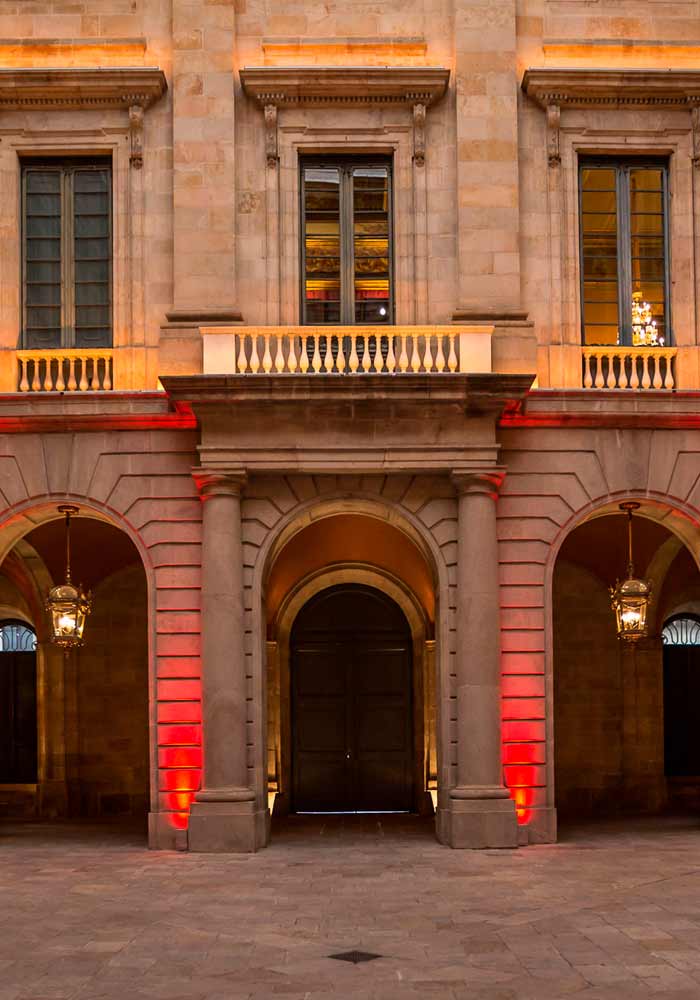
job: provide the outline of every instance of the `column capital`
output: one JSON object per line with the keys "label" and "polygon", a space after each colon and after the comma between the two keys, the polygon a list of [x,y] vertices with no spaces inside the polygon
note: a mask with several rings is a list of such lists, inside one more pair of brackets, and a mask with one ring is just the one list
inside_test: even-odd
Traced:
{"label": "column capital", "polygon": [[506,469],[502,467],[492,467],[488,469],[474,470],[459,470],[451,472],[451,479],[458,495],[487,495],[496,500],[505,476]]}
{"label": "column capital", "polygon": [[199,494],[202,500],[215,496],[233,496],[240,497],[247,481],[246,471],[242,469],[234,470],[214,470],[198,467],[191,471]]}

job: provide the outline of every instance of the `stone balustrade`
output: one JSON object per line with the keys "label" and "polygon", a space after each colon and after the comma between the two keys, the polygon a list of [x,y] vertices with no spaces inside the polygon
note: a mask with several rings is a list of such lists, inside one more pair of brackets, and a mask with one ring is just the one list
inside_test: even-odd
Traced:
{"label": "stone balustrade", "polygon": [[378,374],[447,374],[457,372],[491,372],[491,326],[481,326],[468,329],[448,326],[295,326],[291,327],[201,327],[204,352],[204,374],[290,375],[338,374],[351,375]]}
{"label": "stone balustrade", "polygon": [[58,350],[22,350],[17,352],[18,372],[17,390],[22,393],[108,391],[113,389],[113,349],[88,350],[84,349],[62,349]]}
{"label": "stone balustrade", "polygon": [[583,389],[592,389],[673,390],[676,385],[674,363],[677,352],[676,348],[668,347],[663,348],[608,346],[584,346],[582,352]]}

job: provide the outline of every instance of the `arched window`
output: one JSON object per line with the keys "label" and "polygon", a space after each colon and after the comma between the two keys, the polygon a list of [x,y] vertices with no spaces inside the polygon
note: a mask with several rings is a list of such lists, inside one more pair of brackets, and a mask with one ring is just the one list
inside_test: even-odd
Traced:
{"label": "arched window", "polygon": [[700,646],[700,620],[689,616],[675,616],[667,621],[661,634],[663,645],[674,646]]}
{"label": "arched window", "polygon": [[36,635],[32,628],[23,622],[5,622],[0,627],[0,653],[19,652],[23,651],[30,652],[36,651],[37,641]]}
{"label": "arched window", "polygon": [[37,781],[38,771],[37,736],[36,633],[24,621],[0,621],[0,784],[32,784]]}
{"label": "arched window", "polygon": [[680,614],[669,618],[662,629],[664,686],[664,720],[665,774],[670,777],[700,777],[700,618],[689,614]]}

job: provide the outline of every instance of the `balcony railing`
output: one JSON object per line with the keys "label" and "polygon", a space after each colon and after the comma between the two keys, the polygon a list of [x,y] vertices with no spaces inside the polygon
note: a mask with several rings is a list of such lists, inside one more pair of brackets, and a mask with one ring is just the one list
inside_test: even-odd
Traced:
{"label": "balcony railing", "polygon": [[113,388],[113,351],[109,349],[90,350],[74,349],[63,350],[23,350],[17,352],[18,368],[18,391],[22,393],[108,391]]}
{"label": "balcony railing", "polygon": [[582,376],[584,389],[674,390],[676,384],[674,366],[677,348],[623,347],[592,346],[582,348]]}
{"label": "balcony railing", "polygon": [[424,326],[378,327],[279,327],[201,328],[204,348],[204,374],[289,375],[337,374],[342,375],[385,374],[447,374],[457,372],[491,372],[491,327],[477,327],[467,330],[457,327]]}

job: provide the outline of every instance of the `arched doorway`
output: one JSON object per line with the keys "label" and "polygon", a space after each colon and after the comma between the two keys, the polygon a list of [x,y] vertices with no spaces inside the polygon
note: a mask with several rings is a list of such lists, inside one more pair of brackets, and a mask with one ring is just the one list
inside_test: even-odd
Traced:
{"label": "arched doorway", "polygon": [[347,584],[325,589],[306,603],[295,620],[290,641],[292,744],[292,809],[297,812],[409,812],[415,808],[413,745],[413,666],[411,629],[402,611],[392,599],[372,587]]}
{"label": "arched doorway", "polygon": [[[0,757],[13,763],[1,778],[0,818],[13,822],[20,819],[110,822],[144,837],[150,797],[148,597],[146,572],[139,552],[126,533],[106,520],[80,514],[72,519],[71,562],[73,577],[92,593],[92,611],[87,621],[83,646],[66,652],[51,642],[44,602],[50,587],[65,577],[65,530],[63,517],[48,516],[33,511],[34,526],[11,544],[0,562],[0,612],[4,612],[5,627],[0,629],[0,647],[34,644],[33,651],[0,652],[0,740]],[[8,727],[2,710],[12,692],[15,706],[13,726]],[[12,669],[3,670],[3,658],[14,658]],[[18,723],[17,706],[22,707],[22,723]],[[17,609],[16,622],[7,612]]]}
{"label": "arched doorway", "polygon": [[694,786],[694,799],[700,797],[700,617],[683,612],[667,619],[661,634],[663,645],[664,717],[664,754],[665,774],[671,785],[683,790]]}
{"label": "arched doorway", "polygon": [[0,785],[35,785],[38,778],[37,676],[36,651],[37,641],[35,632],[27,623],[18,620],[0,621]]}
{"label": "arched doorway", "polygon": [[693,769],[689,754],[688,717],[674,731],[674,704],[689,697],[680,695],[680,674],[688,675],[686,652],[677,655],[687,664],[670,678],[669,623],[679,619],[682,609],[700,607],[700,573],[695,559],[682,534],[676,531],[671,509],[643,504],[633,526],[635,574],[651,582],[652,596],[646,637],[632,644],[617,639],[609,588],[626,573],[628,555],[624,516],[609,505],[570,530],[559,549],[553,575],[552,605],[553,629],[553,756],[558,821],[579,823],[588,819],[653,815],[689,805],[673,788],[674,776],[668,768]]}

